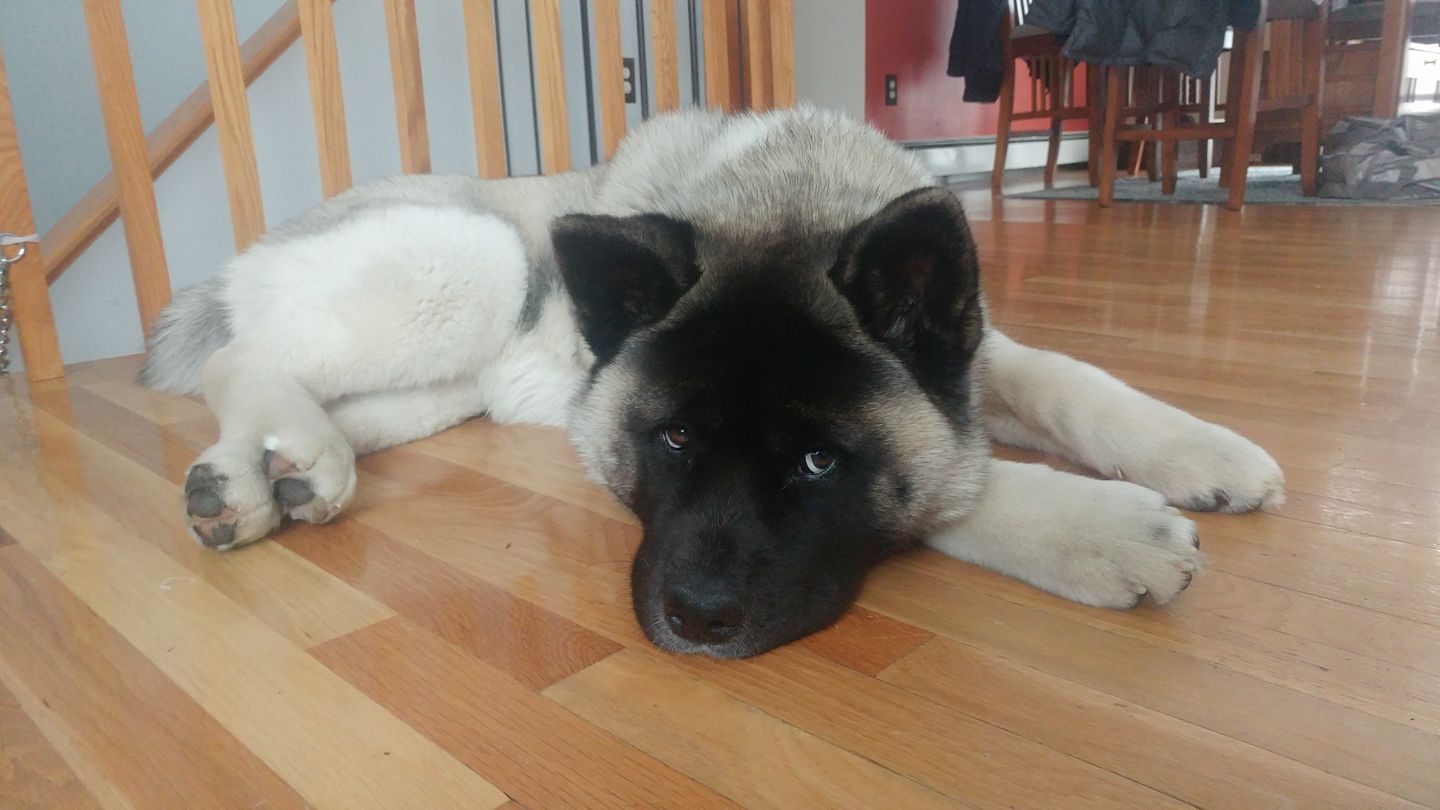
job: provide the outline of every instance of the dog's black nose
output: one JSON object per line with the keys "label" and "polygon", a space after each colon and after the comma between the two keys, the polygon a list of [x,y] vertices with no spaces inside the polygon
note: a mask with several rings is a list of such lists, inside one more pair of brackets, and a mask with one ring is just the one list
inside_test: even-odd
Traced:
{"label": "dog's black nose", "polygon": [[668,624],[677,635],[688,640],[700,643],[720,643],[730,640],[740,631],[743,620],[743,612],[739,603],[733,596],[716,587],[710,586],[672,588],[665,598],[663,606]]}

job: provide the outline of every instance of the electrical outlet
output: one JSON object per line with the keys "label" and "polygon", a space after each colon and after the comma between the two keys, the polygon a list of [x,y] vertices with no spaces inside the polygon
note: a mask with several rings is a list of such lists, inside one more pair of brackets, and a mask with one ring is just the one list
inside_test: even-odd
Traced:
{"label": "electrical outlet", "polygon": [[887,106],[896,106],[898,103],[898,76],[895,74],[887,74],[885,77],[885,99],[884,104]]}
{"label": "electrical outlet", "polygon": [[637,103],[636,82],[636,70],[635,59],[627,57],[622,59],[623,80],[624,94],[624,102],[627,104]]}

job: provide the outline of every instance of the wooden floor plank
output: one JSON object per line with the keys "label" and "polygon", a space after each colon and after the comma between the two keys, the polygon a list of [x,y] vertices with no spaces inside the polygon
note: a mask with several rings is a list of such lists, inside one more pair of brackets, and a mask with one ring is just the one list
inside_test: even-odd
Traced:
{"label": "wooden floor plank", "polygon": [[[0,521],[30,554],[246,746],[312,804],[334,806],[494,807],[506,800],[504,794],[387,713],[250,614],[164,554],[130,534],[114,520],[77,496],[64,480],[44,473],[37,479],[0,464]],[[0,450],[15,453],[22,442],[11,433],[0,433]],[[47,433],[47,415],[34,419],[38,433]]]}
{"label": "wooden floor plank", "polygon": [[896,565],[878,571],[862,600],[869,607],[949,638],[1053,674],[1323,770],[1422,804],[1440,796],[1440,736],[1286,688],[1190,655],[971,591],[909,565]]}
{"label": "wooden floor plank", "polygon": [[509,795],[530,807],[717,807],[731,804],[715,793],[559,707],[503,673],[405,619],[393,619],[311,649],[312,653],[329,667],[466,764],[490,778]]}
{"label": "wooden floor plank", "polygon": [[1011,731],[1167,793],[1201,808],[1267,807],[1396,807],[1415,806],[1401,799],[1220,734],[965,645],[939,637],[883,672],[882,679]]}
{"label": "wooden floor plank", "polygon": [[685,658],[675,665],[769,715],[971,806],[988,808],[1024,807],[1185,807],[1170,796],[967,715],[827,662],[805,650],[786,649],[740,664]]}
{"label": "wooden floor plank", "polygon": [[[34,722],[45,729],[103,805],[218,807],[250,808],[259,804],[277,808],[306,806],[299,795],[151,662],[72,594],[21,547],[0,550],[0,682],[25,698],[21,704]],[[11,808],[23,794],[0,786],[0,805]]]}
{"label": "wooden floor plank", "polygon": [[[192,451],[176,444],[163,430],[86,391],[35,393],[33,401],[39,405],[34,429],[51,437],[69,436],[74,452],[72,465],[62,464],[60,456],[50,465],[55,476],[89,483],[78,495],[113,518],[121,526],[161,550],[186,568],[184,577],[208,583],[300,646],[318,643],[392,616],[393,611],[276,544],[261,544],[237,554],[221,556],[201,547],[176,520],[181,511],[177,490]],[[65,434],[66,426],[78,426],[78,432]]]}
{"label": "wooden floor plank", "polygon": [[627,649],[547,689],[544,694],[577,714],[747,807],[954,807],[963,805],[760,711],[668,663],[655,652]]}
{"label": "wooden floor plank", "polygon": [[62,757],[44,737],[18,700],[4,685],[0,676],[0,795],[13,810],[51,810],[55,808],[71,808],[81,810],[100,806]]}
{"label": "wooden floor plank", "polygon": [[506,590],[464,574],[355,520],[323,527],[296,526],[284,536],[283,545],[333,575],[378,600],[421,627],[537,691],[619,650],[620,645],[514,596]]}

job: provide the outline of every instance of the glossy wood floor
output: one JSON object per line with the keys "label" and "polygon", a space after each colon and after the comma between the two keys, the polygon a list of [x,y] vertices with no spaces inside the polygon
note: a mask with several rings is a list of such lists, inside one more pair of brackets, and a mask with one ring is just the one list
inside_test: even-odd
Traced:
{"label": "glossy wood floor", "polygon": [[215,432],[202,405],[137,389],[133,358],[77,367],[63,384],[0,384],[0,807],[496,807],[1044,807],[1440,807],[1440,210],[1417,208],[1217,208],[970,199],[995,320],[1017,338],[1096,361],[1137,386],[1260,440],[1287,470],[1290,501],[1276,514],[1198,518],[1211,566],[1173,606],[1124,613],[1085,608],[925,551],[878,569],[856,608],[832,630],[755,660],[725,663],[660,655],[637,632],[627,598],[626,561],[638,538],[632,519],[584,479],[560,432],[477,423],[362,460],[359,503],[333,526],[288,528],[277,540],[224,556],[201,550],[180,527],[177,488],[187,463]]}

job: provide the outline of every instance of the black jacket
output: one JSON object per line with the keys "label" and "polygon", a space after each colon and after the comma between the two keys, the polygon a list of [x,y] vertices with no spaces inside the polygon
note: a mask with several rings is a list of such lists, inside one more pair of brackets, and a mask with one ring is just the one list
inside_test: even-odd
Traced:
{"label": "black jacket", "polygon": [[1259,15],[1259,0],[1033,0],[1024,22],[1067,36],[1063,54],[1075,60],[1108,65],[1155,65],[1179,70],[1198,77],[1208,76],[1214,71],[1227,25],[1242,30],[1254,29]]}
{"label": "black jacket", "polygon": [[947,75],[965,78],[963,101],[993,103],[998,97],[1002,79],[1002,52],[999,32],[1001,23],[1007,11],[1007,0],[959,0],[957,15],[950,43]]}

